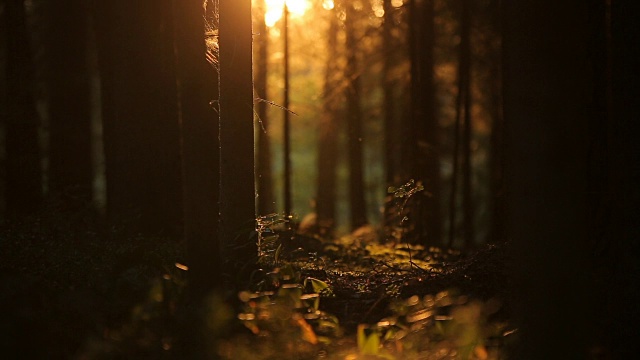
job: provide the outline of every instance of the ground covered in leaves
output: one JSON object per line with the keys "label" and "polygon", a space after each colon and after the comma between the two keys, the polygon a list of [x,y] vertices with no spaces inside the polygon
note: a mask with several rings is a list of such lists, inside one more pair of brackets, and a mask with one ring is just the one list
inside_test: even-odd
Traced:
{"label": "ground covered in leaves", "polygon": [[[503,359],[502,350],[510,338],[509,311],[506,305],[508,282],[504,268],[504,245],[484,246],[464,255],[457,251],[397,242],[380,242],[375,229],[330,240],[279,229],[260,232],[261,253],[256,270],[231,303],[220,297],[212,297],[205,308],[190,309],[184,298],[185,278],[183,245],[175,240],[156,238],[124,237],[115,232],[78,231],[76,226],[35,221],[3,227],[0,233],[0,354],[8,358],[155,358],[187,358],[194,337],[205,338],[206,350],[213,357],[233,359]],[[203,326],[193,326],[193,321],[202,321]]]}

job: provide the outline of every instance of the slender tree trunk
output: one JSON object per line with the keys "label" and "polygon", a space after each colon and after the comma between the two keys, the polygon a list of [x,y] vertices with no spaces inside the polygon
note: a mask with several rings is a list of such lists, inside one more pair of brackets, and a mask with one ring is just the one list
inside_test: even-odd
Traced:
{"label": "slender tree trunk", "polygon": [[290,71],[289,30],[289,10],[286,1],[284,5],[283,24],[283,28],[282,32],[284,40],[284,85],[283,104],[284,108],[283,131],[283,165],[284,169],[283,173],[284,177],[283,182],[283,192],[284,212],[287,219],[291,219],[293,214],[292,203],[292,180],[291,157],[291,142],[290,119],[290,114],[289,110],[290,104]]}
{"label": "slender tree trunk", "polygon": [[4,0],[4,6],[7,37],[6,41],[7,57],[6,61],[7,101],[8,108],[5,129],[6,163],[6,209],[7,217],[14,219],[33,214],[40,208],[42,201],[42,181],[41,154],[38,134],[39,122],[34,94],[33,61],[26,21],[26,14],[23,0]]}
{"label": "slender tree trunk", "polygon": [[430,245],[438,245],[441,241],[441,233],[442,223],[440,207],[440,183],[436,110],[434,76],[434,47],[435,33],[433,0],[429,0],[418,3],[414,0],[410,3],[411,51],[411,112],[413,140],[413,157],[411,174],[414,180],[422,182],[426,191],[418,193],[412,201],[411,221],[415,224],[413,231],[414,240]]}
{"label": "slender tree trunk", "polygon": [[68,0],[61,3],[42,2],[39,12],[44,24],[43,34],[45,65],[45,75],[48,103],[49,135],[49,193],[67,210],[77,210],[90,205],[92,198],[93,172],[91,137],[91,90],[88,57],[88,8],[85,0]]}
{"label": "slender tree trunk", "polygon": [[465,249],[471,249],[474,245],[475,240],[474,219],[474,209],[472,193],[472,151],[471,147],[472,139],[472,125],[471,108],[472,104],[471,81],[471,4],[470,0],[462,0],[461,35],[460,52],[461,56],[460,63],[460,68],[463,88],[460,90],[463,96],[464,118],[462,133],[462,153],[463,157],[462,168],[463,172],[462,193],[463,223],[463,230]]}
{"label": "slender tree trunk", "polygon": [[398,172],[399,163],[398,158],[400,139],[398,135],[398,125],[396,122],[394,98],[394,92],[396,88],[396,83],[391,77],[391,72],[395,62],[394,55],[396,48],[392,32],[395,26],[393,22],[394,10],[390,0],[384,0],[383,4],[384,14],[382,51],[384,58],[381,84],[383,91],[384,133],[385,138],[384,142],[385,185],[384,220],[384,227],[390,231],[394,225],[396,215],[394,209],[393,196],[387,193],[387,189],[392,186],[397,186],[401,179]]}
{"label": "slender tree trunk", "polygon": [[110,223],[135,233],[179,236],[182,232],[182,193],[180,145],[172,22],[170,14],[171,4],[169,0],[128,2],[120,0],[105,2],[96,2],[96,22],[98,26],[98,43],[103,91],[103,119],[107,188],[107,213]]}
{"label": "slender tree trunk", "polygon": [[336,64],[338,40],[338,20],[333,8],[329,13],[329,28],[327,34],[327,47],[328,51],[325,71],[323,97],[324,104],[319,126],[318,179],[316,202],[317,225],[320,235],[327,237],[332,236],[335,225],[336,194],[337,188],[337,166],[338,116],[337,77],[338,69]]}
{"label": "slender tree trunk", "polygon": [[257,255],[256,240],[250,235],[255,229],[255,215],[254,141],[252,63],[251,0],[219,0],[219,12],[220,110],[220,237],[223,247],[223,258],[234,262],[223,266],[224,271],[229,275],[237,275],[243,268],[251,265]]}
{"label": "slender tree trunk", "polygon": [[[502,110],[502,85],[501,54],[499,49],[492,49],[492,54],[490,58],[489,73],[490,101],[492,124],[490,139],[490,185],[491,219],[488,242],[493,243],[501,243],[506,240],[504,230],[505,214],[504,169],[504,120]],[[501,38],[502,34],[502,27],[500,21],[500,10],[498,5],[496,5],[497,11],[496,18],[493,23],[495,35]]]}
{"label": "slender tree trunk", "polygon": [[368,223],[366,212],[366,207],[364,187],[363,152],[362,146],[363,136],[363,121],[360,100],[361,93],[360,72],[358,61],[358,50],[356,34],[356,11],[351,3],[344,2],[346,17],[345,23],[346,41],[346,51],[347,61],[345,73],[348,84],[345,95],[346,103],[349,167],[349,189],[351,226],[353,230]]}
{"label": "slender tree trunk", "polygon": [[[260,216],[275,212],[275,205],[273,193],[271,146],[269,137],[270,133],[267,106],[266,101],[259,101],[256,106],[257,108],[258,124],[256,133],[257,143],[256,175],[257,177],[257,212]],[[268,51],[269,37],[268,28],[265,22],[266,4],[264,0],[260,0],[259,5],[255,40],[256,46],[254,47],[255,59],[255,81],[254,86],[257,98],[268,100],[269,96],[267,83],[268,75]]]}

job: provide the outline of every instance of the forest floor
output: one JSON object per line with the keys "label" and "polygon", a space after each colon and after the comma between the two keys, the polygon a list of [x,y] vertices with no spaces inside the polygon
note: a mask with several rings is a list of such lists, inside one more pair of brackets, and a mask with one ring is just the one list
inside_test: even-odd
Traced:
{"label": "forest floor", "polygon": [[[184,247],[178,242],[161,238],[121,237],[114,233],[107,236],[80,228],[76,220],[63,222],[37,221],[1,228],[0,235],[0,355],[4,358],[67,358],[88,359],[186,358],[187,349],[201,337],[212,358],[243,359],[503,359],[502,349],[510,340],[508,297],[504,246],[488,245],[463,255],[459,251],[401,243],[383,243],[368,234],[325,241],[313,236],[276,232],[262,239],[260,267],[246,282],[247,288],[232,296],[238,304],[230,305],[219,297],[212,297],[206,306],[193,311],[185,301]],[[194,312],[202,325],[194,327]]]}

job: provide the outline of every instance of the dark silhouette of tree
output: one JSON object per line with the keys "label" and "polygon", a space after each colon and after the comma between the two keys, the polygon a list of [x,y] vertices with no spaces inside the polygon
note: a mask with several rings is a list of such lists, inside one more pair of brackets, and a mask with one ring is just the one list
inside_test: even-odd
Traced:
{"label": "dark silhouette of tree", "polygon": [[471,114],[472,110],[471,73],[471,68],[472,64],[471,59],[471,0],[461,0],[461,19],[460,26],[461,28],[459,77],[460,81],[459,95],[462,99],[464,118],[462,129],[462,197],[463,223],[463,231],[464,245],[467,250],[474,246],[475,237],[474,216],[474,208],[472,194],[472,172],[473,168],[472,159],[472,119]]}
{"label": "dark silhouette of tree", "polygon": [[49,166],[48,170],[49,192],[60,205],[69,210],[74,210],[90,205],[92,198],[93,172],[91,134],[91,90],[88,57],[88,9],[86,0],[67,0],[63,2],[40,2],[36,11],[42,27],[43,61],[47,101],[49,129]]}
{"label": "dark silhouette of tree", "polygon": [[25,4],[23,0],[4,0],[4,17],[6,21],[6,70],[7,102],[5,129],[6,173],[5,193],[7,217],[14,219],[33,214],[40,208],[43,194],[41,160],[41,153],[38,135],[39,122],[34,95],[33,60],[26,20]]}
{"label": "dark silhouette of tree", "polygon": [[346,106],[346,115],[348,146],[349,191],[351,227],[354,230],[368,223],[366,212],[366,205],[364,189],[363,151],[362,147],[363,135],[363,123],[361,105],[361,94],[360,71],[358,57],[359,53],[357,32],[357,20],[358,14],[351,2],[342,0],[341,4],[345,12],[344,26],[346,39],[346,60],[345,77],[348,84],[345,92]]}
{"label": "dark silhouette of tree", "polygon": [[264,0],[260,0],[258,8],[256,22],[257,23],[256,30],[257,34],[254,38],[255,42],[254,50],[255,66],[254,72],[255,76],[254,86],[258,101],[256,105],[256,112],[258,119],[258,128],[256,136],[257,142],[256,176],[257,176],[257,213],[261,215],[273,213],[275,209],[273,189],[272,172],[271,146],[269,136],[269,122],[267,110],[267,102],[261,100],[268,100],[269,96],[267,89],[269,35],[265,20],[266,4]]}
{"label": "dark silhouette of tree", "polygon": [[283,64],[284,70],[283,104],[284,108],[283,131],[283,184],[283,193],[284,213],[288,220],[292,215],[292,177],[291,154],[291,137],[290,114],[289,110],[290,104],[290,71],[289,30],[289,10],[286,2],[284,3],[283,26],[282,32],[284,41],[284,49]]}
{"label": "dark silhouette of tree", "polygon": [[432,0],[419,2],[412,0],[409,4],[409,47],[411,67],[411,139],[412,151],[411,176],[414,180],[422,182],[426,191],[418,193],[412,201],[411,220],[414,225],[412,237],[414,241],[419,241],[425,244],[435,245],[441,242],[441,229],[442,223],[439,196],[441,186],[439,169],[440,165],[438,147],[439,147],[437,126],[434,75],[434,47],[435,37],[434,14],[434,4]]}
{"label": "dark silhouette of tree", "polygon": [[[640,32],[636,22],[640,14],[639,3],[632,1],[594,1],[588,2],[594,6],[598,17],[592,16],[592,24],[596,26],[595,32],[606,39],[600,38],[605,44],[600,45],[600,55],[592,55],[600,60],[599,69],[595,69],[601,87],[597,88],[605,98],[596,108],[606,110],[605,117],[601,119],[603,128],[592,127],[594,135],[603,139],[606,158],[605,191],[598,195],[605,206],[600,206],[596,203],[594,207],[605,220],[606,230],[598,233],[592,231],[592,235],[598,236],[599,253],[605,260],[604,292],[610,313],[605,318],[608,322],[604,332],[612,350],[610,358],[630,358],[640,350],[640,345],[634,335],[640,320],[640,310],[635,306],[640,300],[640,292],[635,284],[640,276],[638,261],[640,254],[640,204],[640,144],[637,124],[640,120],[637,104],[640,93],[638,86],[640,79],[637,69],[640,65],[640,58],[636,44],[640,41]],[[604,169],[596,162],[592,165],[600,172]],[[598,30],[597,25],[606,28]],[[624,313],[619,309],[628,309]]]}
{"label": "dark silhouette of tree", "polygon": [[178,87],[181,113],[182,135],[184,202],[185,219],[184,224],[189,260],[191,289],[196,293],[205,294],[213,289],[221,286],[220,276],[214,275],[220,273],[220,244],[218,234],[218,197],[219,171],[218,122],[216,113],[210,103],[217,98],[218,76],[213,65],[207,62],[206,55],[204,11],[201,0],[193,0],[174,5],[175,27],[175,42],[177,61]]}
{"label": "dark silhouette of tree", "polygon": [[[505,241],[504,225],[505,209],[504,174],[504,136],[505,126],[502,111],[502,79],[501,60],[502,54],[498,48],[492,48],[490,44],[484,44],[489,48],[488,65],[489,98],[488,103],[490,114],[492,119],[490,139],[489,187],[491,212],[491,216],[489,234],[487,241],[491,243],[500,243]],[[490,23],[492,33],[492,37],[501,37],[501,27],[499,1],[491,1],[492,10]]]}
{"label": "dark silhouette of tree", "polygon": [[102,87],[102,99],[107,188],[107,215],[111,224],[122,226],[129,231],[147,234],[162,234],[177,236],[182,232],[182,194],[179,131],[172,21],[170,1],[139,1],[134,3],[120,0],[95,2],[95,17]]}
{"label": "dark silhouette of tree", "polygon": [[338,20],[334,9],[328,10],[329,24],[327,35],[327,49],[328,53],[324,77],[323,102],[323,111],[321,115],[318,132],[319,136],[318,161],[318,179],[316,201],[316,210],[317,218],[316,222],[320,235],[330,237],[333,232],[336,218],[337,166],[338,125],[339,107],[337,94],[339,82],[337,76],[339,70],[337,65],[338,49]]}
{"label": "dark silhouette of tree", "polygon": [[[391,0],[384,0],[383,4],[384,18],[382,28],[382,43],[383,65],[381,84],[383,91],[384,135],[384,155],[385,177],[385,193],[390,186],[397,186],[401,180],[398,173],[400,164],[398,155],[400,146],[399,128],[395,114],[396,110],[394,94],[397,85],[392,76],[392,70],[397,61],[395,57],[397,50],[396,44],[397,42],[393,35],[393,30],[396,26],[394,23],[394,8],[392,7]],[[384,215],[383,221],[385,228],[389,229],[394,225],[396,213],[393,204],[393,196],[389,194],[385,194]]]}
{"label": "dark silhouette of tree", "polygon": [[588,1],[528,1],[503,1],[504,97],[505,135],[505,179],[507,186],[507,224],[512,292],[511,306],[514,324],[519,330],[519,343],[513,348],[509,358],[526,359],[561,358],[589,358],[590,345],[595,344],[592,312],[595,307],[594,299],[597,295],[591,281],[592,252],[588,243],[589,219],[587,185],[589,150],[589,120],[593,113],[590,105],[594,98],[589,90],[594,84],[587,51],[589,43]]}
{"label": "dark silhouette of tree", "polygon": [[228,274],[237,274],[235,264],[246,267],[257,256],[256,239],[249,236],[255,227],[254,144],[252,62],[251,0],[219,0],[219,9],[220,109],[220,239],[224,247],[223,258],[236,263],[222,269]]}
{"label": "dark silhouette of tree", "polygon": [[472,100],[471,83],[471,4],[466,0],[461,0],[460,38],[458,66],[458,91],[456,99],[456,116],[454,128],[454,140],[452,160],[453,168],[451,179],[451,189],[449,201],[449,246],[453,246],[456,236],[457,218],[457,206],[458,180],[460,176],[460,157],[462,157],[462,187],[463,241],[464,247],[469,248],[474,244],[474,227],[472,195],[472,172],[471,143],[472,139],[471,108]]}

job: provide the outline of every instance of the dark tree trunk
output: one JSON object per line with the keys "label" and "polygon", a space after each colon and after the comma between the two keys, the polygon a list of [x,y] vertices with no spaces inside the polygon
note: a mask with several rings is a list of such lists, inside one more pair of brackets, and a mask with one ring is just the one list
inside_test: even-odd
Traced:
{"label": "dark tree trunk", "polygon": [[283,62],[284,71],[283,104],[284,108],[283,131],[283,193],[284,213],[288,220],[292,219],[292,181],[291,146],[291,137],[290,114],[289,110],[290,104],[290,71],[289,30],[289,11],[286,1],[284,5],[283,24],[282,32],[284,40],[284,55]]}
{"label": "dark tree trunk", "polygon": [[640,15],[640,3],[633,1],[605,1],[611,37],[608,50],[609,64],[604,70],[610,77],[609,92],[605,101],[608,103],[608,119],[606,131],[596,131],[599,136],[606,134],[607,154],[607,191],[604,198],[609,203],[606,209],[609,213],[608,242],[606,257],[609,271],[603,280],[608,285],[606,289],[610,322],[607,328],[610,341],[612,359],[631,358],[640,351],[640,343],[637,339],[637,329],[640,322],[640,310],[637,305],[640,301],[640,290],[636,284],[640,274],[639,258],[640,254],[640,189],[640,135],[637,124],[640,123],[640,114],[638,107],[640,77],[638,71],[640,67],[640,55],[636,44],[640,43],[640,32],[637,21]]}
{"label": "dark tree trunk", "polygon": [[242,267],[250,267],[257,255],[256,240],[251,235],[255,228],[254,144],[252,62],[251,0],[219,0],[220,18],[219,32],[220,76],[220,222],[220,237],[223,247],[223,258],[234,262],[223,266],[224,271],[229,275],[237,276]]}
{"label": "dark tree trunk", "polygon": [[209,352],[211,339],[206,337],[208,326],[198,310],[214,291],[219,291],[222,287],[220,242],[218,233],[219,207],[218,203],[219,167],[218,117],[210,103],[217,99],[218,76],[213,65],[208,62],[206,57],[204,8],[201,0],[180,1],[174,0],[173,7],[175,20],[175,45],[177,64],[178,85],[182,131],[182,168],[184,192],[184,231],[189,269],[189,300],[193,305],[189,324],[181,333],[179,338],[183,343],[184,358],[205,358]]}
{"label": "dark tree trunk", "polygon": [[221,286],[219,275],[220,251],[218,232],[218,195],[219,171],[218,121],[214,109],[209,105],[217,96],[217,75],[213,67],[206,60],[204,16],[201,0],[191,0],[185,3],[174,2],[177,65],[183,140],[182,144],[185,219],[184,223],[190,269],[191,285],[195,292],[204,293]]}
{"label": "dark tree trunk", "polygon": [[337,93],[338,89],[337,78],[338,69],[336,64],[338,40],[338,20],[334,10],[329,10],[329,28],[327,34],[327,45],[328,53],[325,71],[323,95],[324,104],[318,131],[319,136],[318,167],[318,180],[316,200],[317,227],[321,236],[329,237],[334,233],[335,221],[337,178],[338,106],[338,98]]}
{"label": "dark tree trunk", "polygon": [[120,0],[96,2],[96,15],[99,61],[101,70],[103,118],[107,187],[107,213],[110,223],[131,232],[177,236],[182,233],[182,197],[181,168],[176,80],[174,64],[173,35],[170,0],[129,2]]}
{"label": "dark tree trunk", "polygon": [[587,172],[588,168],[588,131],[592,99],[590,90],[594,85],[587,52],[588,41],[587,2],[578,0],[561,2],[554,1],[524,0],[503,2],[504,36],[504,102],[506,151],[505,156],[505,178],[507,189],[507,230],[510,241],[510,273],[511,278],[513,323],[518,329],[518,342],[509,357],[518,359],[589,358],[588,347],[592,342],[594,298],[589,257]]}
{"label": "dark tree trunk", "polygon": [[414,0],[410,2],[410,25],[411,81],[411,93],[412,151],[411,178],[423,184],[425,191],[418,193],[412,203],[410,218],[415,226],[411,238],[426,245],[438,245],[441,241],[442,221],[440,207],[440,184],[437,122],[436,113],[436,103],[434,77],[434,45],[435,37],[434,14],[434,5],[433,0],[429,0],[419,3]]}
{"label": "dark tree trunk", "polygon": [[86,0],[68,0],[61,3],[43,2],[38,12],[42,18],[43,26],[42,36],[44,45],[45,76],[48,104],[49,134],[49,192],[52,198],[66,210],[76,210],[89,206],[92,199],[93,172],[91,134],[91,89],[88,56],[88,10]]}
{"label": "dark tree trunk", "polygon": [[7,52],[6,67],[7,95],[7,117],[5,127],[6,165],[6,180],[5,189],[6,209],[7,217],[14,219],[33,214],[40,208],[42,201],[42,182],[41,153],[38,135],[39,121],[34,93],[33,62],[24,4],[23,0],[5,0],[4,5],[6,24],[6,48]]}
{"label": "dark tree trunk", "polygon": [[[502,243],[506,240],[504,230],[505,206],[504,179],[504,120],[502,112],[502,85],[501,54],[499,49],[493,48],[491,50],[489,69],[489,87],[491,90],[489,96],[490,115],[492,119],[490,141],[490,186],[490,195],[491,219],[488,240],[489,243]],[[494,36],[501,38],[502,32],[499,6],[495,5],[495,17],[492,21],[492,25]],[[499,4],[499,0],[494,2]],[[486,47],[490,47],[489,43]]]}
{"label": "dark tree trunk", "polygon": [[384,13],[382,51],[384,57],[381,84],[383,91],[384,133],[384,150],[385,184],[384,216],[383,220],[385,228],[389,233],[395,224],[397,216],[394,205],[394,199],[392,195],[387,193],[388,188],[394,186],[398,186],[401,179],[399,172],[400,164],[399,157],[401,140],[399,134],[398,125],[395,113],[396,111],[394,95],[397,84],[392,78],[392,70],[396,61],[394,55],[396,51],[395,41],[393,36],[394,22],[394,9],[390,0],[384,0],[383,5]]}
{"label": "dark tree trunk", "polygon": [[346,55],[347,59],[345,73],[345,77],[348,83],[345,96],[346,100],[346,106],[348,145],[349,183],[349,192],[351,227],[354,230],[368,223],[366,212],[366,207],[364,187],[363,150],[362,146],[363,138],[363,123],[361,107],[361,94],[360,71],[358,61],[358,49],[356,33],[356,11],[351,3],[347,1],[344,4],[346,15],[345,25],[346,39]]}
{"label": "dark tree trunk", "polygon": [[[256,133],[257,143],[256,175],[257,177],[257,214],[262,215],[270,214],[275,211],[272,176],[272,165],[269,123],[267,108],[267,103],[264,101],[259,101],[256,106],[258,119],[258,129]],[[255,57],[255,78],[254,87],[258,99],[269,100],[267,81],[268,77],[268,49],[269,37],[268,28],[265,22],[266,4],[264,0],[260,0],[259,5],[255,40],[256,44],[254,49]]]}
{"label": "dark tree trunk", "polygon": [[463,108],[464,118],[462,130],[462,194],[463,226],[463,231],[464,245],[466,249],[471,249],[475,242],[474,207],[472,193],[472,175],[473,171],[471,142],[472,144],[472,125],[471,108],[472,104],[471,81],[471,0],[462,0],[461,32],[460,53],[460,74],[462,88],[459,89],[460,95],[463,99]]}

